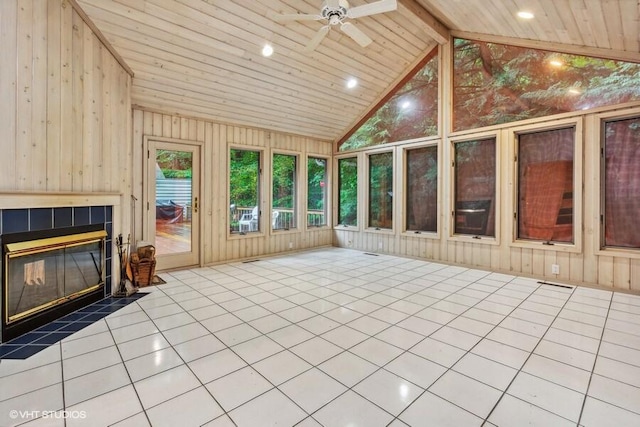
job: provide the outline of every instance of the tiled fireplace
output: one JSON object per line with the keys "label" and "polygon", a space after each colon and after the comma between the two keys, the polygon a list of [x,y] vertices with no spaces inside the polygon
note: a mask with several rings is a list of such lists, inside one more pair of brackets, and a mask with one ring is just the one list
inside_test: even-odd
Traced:
{"label": "tiled fireplace", "polygon": [[113,205],[93,206],[47,207],[7,209],[0,209],[0,240],[2,248],[2,332],[0,342],[6,342],[78,309],[111,295]]}

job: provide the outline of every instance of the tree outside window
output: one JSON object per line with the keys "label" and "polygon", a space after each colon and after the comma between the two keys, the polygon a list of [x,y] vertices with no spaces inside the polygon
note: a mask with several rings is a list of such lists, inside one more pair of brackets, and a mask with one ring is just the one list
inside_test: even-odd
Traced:
{"label": "tree outside window", "polygon": [[358,196],[358,169],[356,156],[355,157],[343,158],[338,159],[338,224],[348,226],[357,226]]}
{"label": "tree outside window", "polygon": [[327,224],[326,208],[327,192],[327,159],[314,157],[309,157],[307,164],[307,174],[308,178],[307,193],[307,226],[323,226]]}
{"label": "tree outside window", "polygon": [[259,231],[259,218],[260,214],[259,205],[260,189],[259,185],[260,171],[260,152],[247,150],[231,149],[230,154],[229,179],[230,221],[230,232],[246,232]]}
{"label": "tree outside window", "polygon": [[436,47],[428,56],[424,65],[405,83],[394,90],[390,98],[367,119],[340,147],[340,151],[344,151],[434,135],[438,134],[438,50]]}
{"label": "tree outside window", "polygon": [[291,229],[296,227],[296,185],[297,163],[297,156],[293,155],[279,154],[274,154],[272,162],[272,225],[273,229]]}
{"label": "tree outside window", "polygon": [[640,100],[640,64],[585,56],[568,54],[480,41],[455,38],[454,46],[453,131],[464,130],[563,113]]}
{"label": "tree outside window", "polygon": [[372,154],[369,157],[369,220],[368,227],[391,229],[393,216],[393,152],[384,152],[386,153]]}

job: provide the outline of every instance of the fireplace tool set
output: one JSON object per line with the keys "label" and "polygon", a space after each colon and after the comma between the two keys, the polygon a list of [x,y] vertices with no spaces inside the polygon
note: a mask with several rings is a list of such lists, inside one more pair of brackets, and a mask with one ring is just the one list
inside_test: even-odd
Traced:
{"label": "fireplace tool set", "polygon": [[[130,235],[129,235],[125,244],[122,234],[120,234],[115,238],[115,243],[120,265],[120,282],[117,291],[112,295],[116,297],[124,297],[129,296],[137,292],[137,288],[132,284],[133,276],[129,260],[130,240]],[[127,281],[132,285],[127,287]]]}

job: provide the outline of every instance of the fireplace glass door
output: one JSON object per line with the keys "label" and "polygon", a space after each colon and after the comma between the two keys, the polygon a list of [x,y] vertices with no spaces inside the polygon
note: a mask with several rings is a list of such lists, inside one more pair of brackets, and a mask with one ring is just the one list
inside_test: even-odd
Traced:
{"label": "fireplace glass door", "polygon": [[[9,324],[32,314],[43,310],[65,301],[92,291],[103,284],[104,252],[103,238],[83,241],[51,245],[48,239],[11,245],[7,245],[9,250],[6,254],[6,280],[5,323]],[[25,243],[36,247],[25,249]]]}

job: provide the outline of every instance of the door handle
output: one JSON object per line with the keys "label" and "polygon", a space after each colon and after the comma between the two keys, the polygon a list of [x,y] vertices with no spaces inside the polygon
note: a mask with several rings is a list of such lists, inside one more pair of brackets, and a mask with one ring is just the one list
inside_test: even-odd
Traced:
{"label": "door handle", "polygon": [[197,213],[198,211],[198,197],[195,197],[194,203],[194,207],[193,209],[194,213]]}

